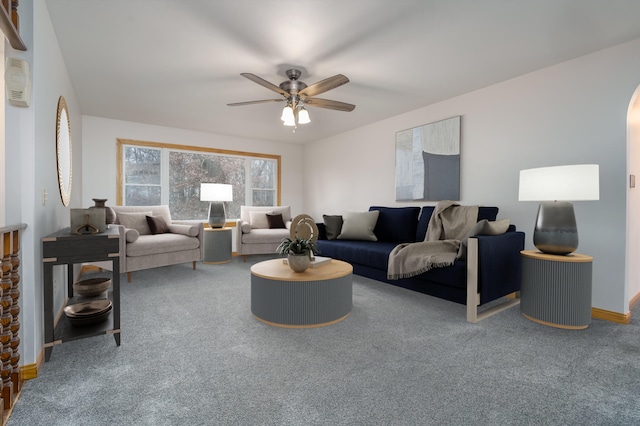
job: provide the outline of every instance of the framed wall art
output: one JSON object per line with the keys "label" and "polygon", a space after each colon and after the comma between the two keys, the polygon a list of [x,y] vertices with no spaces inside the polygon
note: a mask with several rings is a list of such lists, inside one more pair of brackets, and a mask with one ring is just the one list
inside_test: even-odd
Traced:
{"label": "framed wall art", "polygon": [[396,201],[431,201],[452,200],[456,201],[460,199],[460,128],[461,116],[451,118],[401,131],[396,133]]}

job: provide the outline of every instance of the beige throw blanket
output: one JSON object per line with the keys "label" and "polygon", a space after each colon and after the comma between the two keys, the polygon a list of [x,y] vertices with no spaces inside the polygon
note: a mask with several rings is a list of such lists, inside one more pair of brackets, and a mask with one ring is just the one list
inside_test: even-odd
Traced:
{"label": "beige throw blanket", "polygon": [[429,222],[425,241],[421,242],[400,244],[393,249],[389,256],[387,278],[392,280],[397,279],[413,277],[434,268],[451,266],[455,261],[460,246],[460,242],[477,221],[478,206],[460,206],[452,201],[444,201],[437,204]]}

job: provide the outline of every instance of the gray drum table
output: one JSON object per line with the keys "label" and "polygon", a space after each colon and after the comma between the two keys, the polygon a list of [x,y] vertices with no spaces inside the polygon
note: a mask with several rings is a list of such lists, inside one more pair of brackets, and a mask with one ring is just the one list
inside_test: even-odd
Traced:
{"label": "gray drum table", "polygon": [[209,264],[217,264],[230,262],[232,258],[232,229],[227,227],[219,228],[204,227],[204,258],[203,262]]}
{"label": "gray drum table", "polygon": [[522,250],[521,312],[527,318],[538,323],[558,328],[573,329],[582,329],[587,328],[591,321],[592,275],[592,257],[583,254],[557,255],[545,254],[535,250]]}
{"label": "gray drum table", "polygon": [[292,328],[308,328],[325,326],[339,322],[348,316],[352,308],[352,266],[345,262],[333,259],[327,264],[309,268],[301,273],[294,272],[280,258],[257,263],[251,267],[251,311],[258,320],[270,325]]}

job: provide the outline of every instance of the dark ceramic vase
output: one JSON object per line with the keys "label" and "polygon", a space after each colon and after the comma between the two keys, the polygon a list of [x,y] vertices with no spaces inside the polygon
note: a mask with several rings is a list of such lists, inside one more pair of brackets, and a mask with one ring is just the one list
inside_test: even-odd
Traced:
{"label": "dark ceramic vase", "polygon": [[107,199],[92,198],[93,202],[94,200],[95,205],[89,208],[100,208],[105,210],[105,220],[107,225],[115,222],[116,215],[114,210],[110,207],[105,205]]}

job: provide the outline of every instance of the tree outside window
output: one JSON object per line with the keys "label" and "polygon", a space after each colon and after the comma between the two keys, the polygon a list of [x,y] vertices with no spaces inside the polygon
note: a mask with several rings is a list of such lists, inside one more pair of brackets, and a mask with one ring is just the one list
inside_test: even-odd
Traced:
{"label": "tree outside window", "polygon": [[226,204],[227,217],[231,219],[240,217],[240,205],[275,206],[279,200],[277,179],[280,157],[261,154],[242,153],[182,146],[158,144],[125,140],[117,140],[122,145],[118,150],[122,157],[119,162],[122,166],[123,183],[119,187],[118,202],[123,201],[123,205],[149,205],[168,204],[173,218],[185,220],[191,219],[196,220],[207,218],[209,202],[200,201],[200,183],[224,183],[233,185],[233,201]]}

